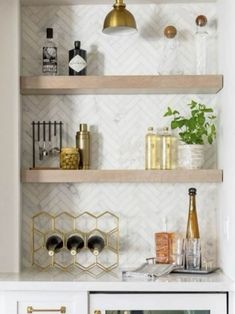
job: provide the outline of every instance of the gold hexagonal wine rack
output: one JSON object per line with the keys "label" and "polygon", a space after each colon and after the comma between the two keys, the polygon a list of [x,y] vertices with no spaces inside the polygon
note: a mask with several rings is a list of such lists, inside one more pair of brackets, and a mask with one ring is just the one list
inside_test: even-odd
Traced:
{"label": "gold hexagonal wine rack", "polygon": [[[43,211],[37,214],[32,217],[32,265],[38,267],[42,270],[47,270],[52,267],[56,267],[62,270],[73,273],[80,274],[85,272],[93,276],[97,276],[102,275],[102,273],[110,271],[117,267],[119,263],[119,217],[108,211],[103,212],[97,215],[86,211],[78,215],[73,215],[67,212],[62,212],[56,215],[53,215]],[[105,246],[101,253],[97,256],[93,255],[87,247],[87,240],[90,235],[97,232],[100,233],[103,237],[105,241]],[[66,246],[65,240],[72,234],[76,234],[77,232],[79,234],[84,238],[85,246],[76,256],[72,256]],[[63,247],[60,252],[53,256],[49,256],[46,246],[46,239],[53,234],[58,234],[63,240]]]}

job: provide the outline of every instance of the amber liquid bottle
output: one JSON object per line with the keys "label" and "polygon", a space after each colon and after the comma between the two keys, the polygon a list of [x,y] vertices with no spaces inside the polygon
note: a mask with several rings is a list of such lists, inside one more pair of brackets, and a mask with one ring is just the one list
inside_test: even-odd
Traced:
{"label": "amber liquid bottle", "polygon": [[156,133],[155,135],[153,127],[149,127],[148,130],[148,132],[145,137],[145,169],[148,170],[153,170],[160,169],[160,138]]}
{"label": "amber liquid bottle", "polygon": [[189,239],[198,239],[200,238],[198,222],[197,216],[196,205],[196,189],[194,188],[190,188],[189,191],[189,206],[188,221],[187,225],[186,238]]}

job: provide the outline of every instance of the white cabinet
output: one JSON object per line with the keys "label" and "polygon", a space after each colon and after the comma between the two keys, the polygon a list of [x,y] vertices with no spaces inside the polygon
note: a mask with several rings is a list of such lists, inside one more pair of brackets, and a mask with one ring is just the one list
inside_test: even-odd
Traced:
{"label": "white cabinet", "polygon": [[88,300],[86,292],[79,293],[79,292],[50,292],[36,291],[32,292],[28,291],[29,292],[10,292],[5,295],[5,308],[3,313],[8,314],[27,314],[34,313],[32,314],[42,313],[49,314],[54,313],[61,314],[88,314]]}
{"label": "white cabinet", "polygon": [[227,293],[163,293],[116,293],[112,294],[104,293],[95,293],[90,295],[90,314],[227,314]]}

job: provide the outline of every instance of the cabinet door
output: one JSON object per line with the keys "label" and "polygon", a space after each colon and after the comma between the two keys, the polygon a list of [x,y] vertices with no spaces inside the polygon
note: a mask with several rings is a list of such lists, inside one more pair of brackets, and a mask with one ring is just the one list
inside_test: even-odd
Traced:
{"label": "cabinet door", "polygon": [[116,294],[90,294],[90,314],[227,314],[227,297],[226,293],[152,293],[139,293],[141,294],[129,293],[120,294],[114,293]]}
{"label": "cabinet door", "polygon": [[88,310],[87,293],[61,292],[50,292],[46,293],[41,291],[35,292],[16,292],[7,294],[5,300],[5,312],[8,314],[40,314],[38,313],[50,314],[54,313],[61,314],[88,314]]}

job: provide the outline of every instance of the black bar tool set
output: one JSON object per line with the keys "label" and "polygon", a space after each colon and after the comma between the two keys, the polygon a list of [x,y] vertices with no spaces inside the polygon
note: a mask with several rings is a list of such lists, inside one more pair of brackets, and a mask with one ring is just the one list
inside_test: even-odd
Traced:
{"label": "black bar tool set", "polygon": [[[63,124],[60,120],[60,122],[54,121],[55,122],[50,121],[48,122],[42,121],[44,122],[36,121],[38,122],[32,121],[32,125],[33,157],[33,161],[32,168],[36,168],[36,152],[38,147],[38,157],[39,161],[43,161],[46,158],[50,156],[54,156],[58,155],[58,157],[62,147]],[[57,142],[58,136],[59,138],[59,146],[52,146],[52,142],[54,143]],[[53,137],[53,141],[52,141],[52,137]]]}

